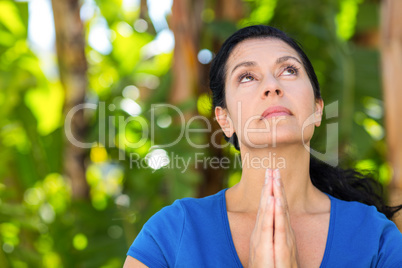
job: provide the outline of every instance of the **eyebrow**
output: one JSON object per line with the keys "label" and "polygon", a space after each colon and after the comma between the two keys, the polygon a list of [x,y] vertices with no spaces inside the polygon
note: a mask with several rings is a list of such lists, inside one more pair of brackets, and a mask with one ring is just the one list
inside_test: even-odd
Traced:
{"label": "eyebrow", "polygon": [[281,57],[277,59],[275,64],[277,65],[282,63],[283,62],[288,61],[286,60],[292,59],[296,61],[300,64],[302,65],[301,61],[297,58],[293,56],[285,56]]}
{"label": "eyebrow", "polygon": [[[293,56],[282,56],[276,60],[275,65],[281,64],[282,63],[290,59],[292,59],[296,61],[300,64],[302,65],[301,61],[297,58]],[[257,63],[254,61],[246,61],[238,64],[234,67],[231,73],[232,75],[236,69],[243,66],[247,66],[248,67],[253,66],[257,66]]]}

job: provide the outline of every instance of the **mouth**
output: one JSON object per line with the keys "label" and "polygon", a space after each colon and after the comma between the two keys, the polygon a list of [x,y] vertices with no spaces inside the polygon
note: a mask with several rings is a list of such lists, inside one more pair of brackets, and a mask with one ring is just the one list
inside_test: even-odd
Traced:
{"label": "mouth", "polygon": [[263,112],[260,119],[268,118],[278,116],[291,116],[292,114],[290,110],[282,106],[272,106],[274,107],[270,107]]}

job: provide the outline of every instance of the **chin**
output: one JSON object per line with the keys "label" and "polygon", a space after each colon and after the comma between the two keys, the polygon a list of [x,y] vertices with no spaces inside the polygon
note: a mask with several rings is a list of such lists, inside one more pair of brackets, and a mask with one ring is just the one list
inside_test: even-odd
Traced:
{"label": "chin", "polygon": [[294,132],[296,131],[276,131],[276,135],[273,135],[273,133],[251,133],[248,135],[248,139],[242,137],[242,143],[248,147],[257,149],[270,148],[277,147],[281,145],[297,144],[297,143],[301,144],[302,138],[300,131]]}

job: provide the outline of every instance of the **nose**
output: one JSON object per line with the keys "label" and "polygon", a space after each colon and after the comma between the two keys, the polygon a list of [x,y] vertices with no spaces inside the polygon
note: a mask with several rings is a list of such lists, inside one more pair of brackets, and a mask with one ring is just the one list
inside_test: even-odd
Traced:
{"label": "nose", "polygon": [[273,77],[267,77],[266,80],[266,82],[262,84],[263,88],[262,93],[262,98],[267,98],[270,94],[272,98],[273,95],[277,95],[278,97],[282,97],[284,93],[280,85],[277,80]]}

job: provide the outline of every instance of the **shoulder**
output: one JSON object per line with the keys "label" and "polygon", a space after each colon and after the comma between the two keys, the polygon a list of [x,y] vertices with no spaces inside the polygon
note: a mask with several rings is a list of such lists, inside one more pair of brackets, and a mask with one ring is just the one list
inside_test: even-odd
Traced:
{"label": "shoulder", "polygon": [[148,219],[132,243],[127,253],[130,256],[138,260],[149,267],[169,267],[175,264],[175,252],[180,243],[182,231],[184,227],[185,217],[183,209],[181,205],[180,200],[176,200],[170,205],[162,208]]}
{"label": "shoulder", "polygon": [[181,204],[188,216],[193,216],[197,215],[198,216],[202,214],[209,213],[213,211],[216,211],[219,207],[221,201],[222,203],[225,199],[221,197],[224,195],[225,189],[223,189],[216,193],[215,194],[200,198],[196,198],[188,197],[178,200]]}
{"label": "shoulder", "polygon": [[402,255],[399,253],[402,252],[402,234],[397,227],[394,222],[390,220],[374,206],[355,201],[346,201],[338,199],[334,199],[336,204],[336,224],[335,231],[340,237],[338,241],[344,245],[347,244],[350,249],[355,249],[355,254],[359,251],[367,255],[369,251],[375,256],[374,261],[377,267],[402,267]]}
{"label": "shoulder", "polygon": [[390,220],[382,213],[378,211],[374,205],[369,205],[356,201],[347,201],[339,199],[332,197],[331,200],[337,204],[335,206],[337,222],[338,224],[347,225],[350,227],[355,227],[364,230],[369,229],[372,234],[376,233],[380,234],[387,228],[395,224]]}
{"label": "shoulder", "polygon": [[371,221],[383,221],[384,219],[388,220],[383,213],[379,212],[374,205],[368,205],[364,203],[356,201],[347,201],[343,200],[330,196],[331,200],[335,205],[334,208],[336,212],[338,218],[348,218],[348,223],[354,223],[358,224],[364,222],[366,222],[368,217]]}
{"label": "shoulder", "polygon": [[170,205],[164,207],[154,214],[144,225],[132,244],[127,254],[139,260],[143,263],[149,266],[162,267],[166,267],[174,266],[176,259],[176,255],[181,244],[184,231],[187,225],[191,225],[193,231],[195,226],[202,226],[207,221],[211,221],[208,215],[214,207],[217,211],[217,204],[219,197],[223,190],[213,195],[202,198],[198,198],[188,197],[176,200]]}
{"label": "shoulder", "polygon": [[151,225],[161,221],[165,223],[165,224],[169,224],[171,222],[165,222],[173,219],[175,224],[177,224],[178,220],[183,218],[190,217],[202,214],[208,213],[219,208],[219,202],[222,201],[222,196],[224,189],[214,194],[200,198],[191,197],[187,197],[175,200],[172,204],[164,207],[156,213],[148,220],[147,224]]}

